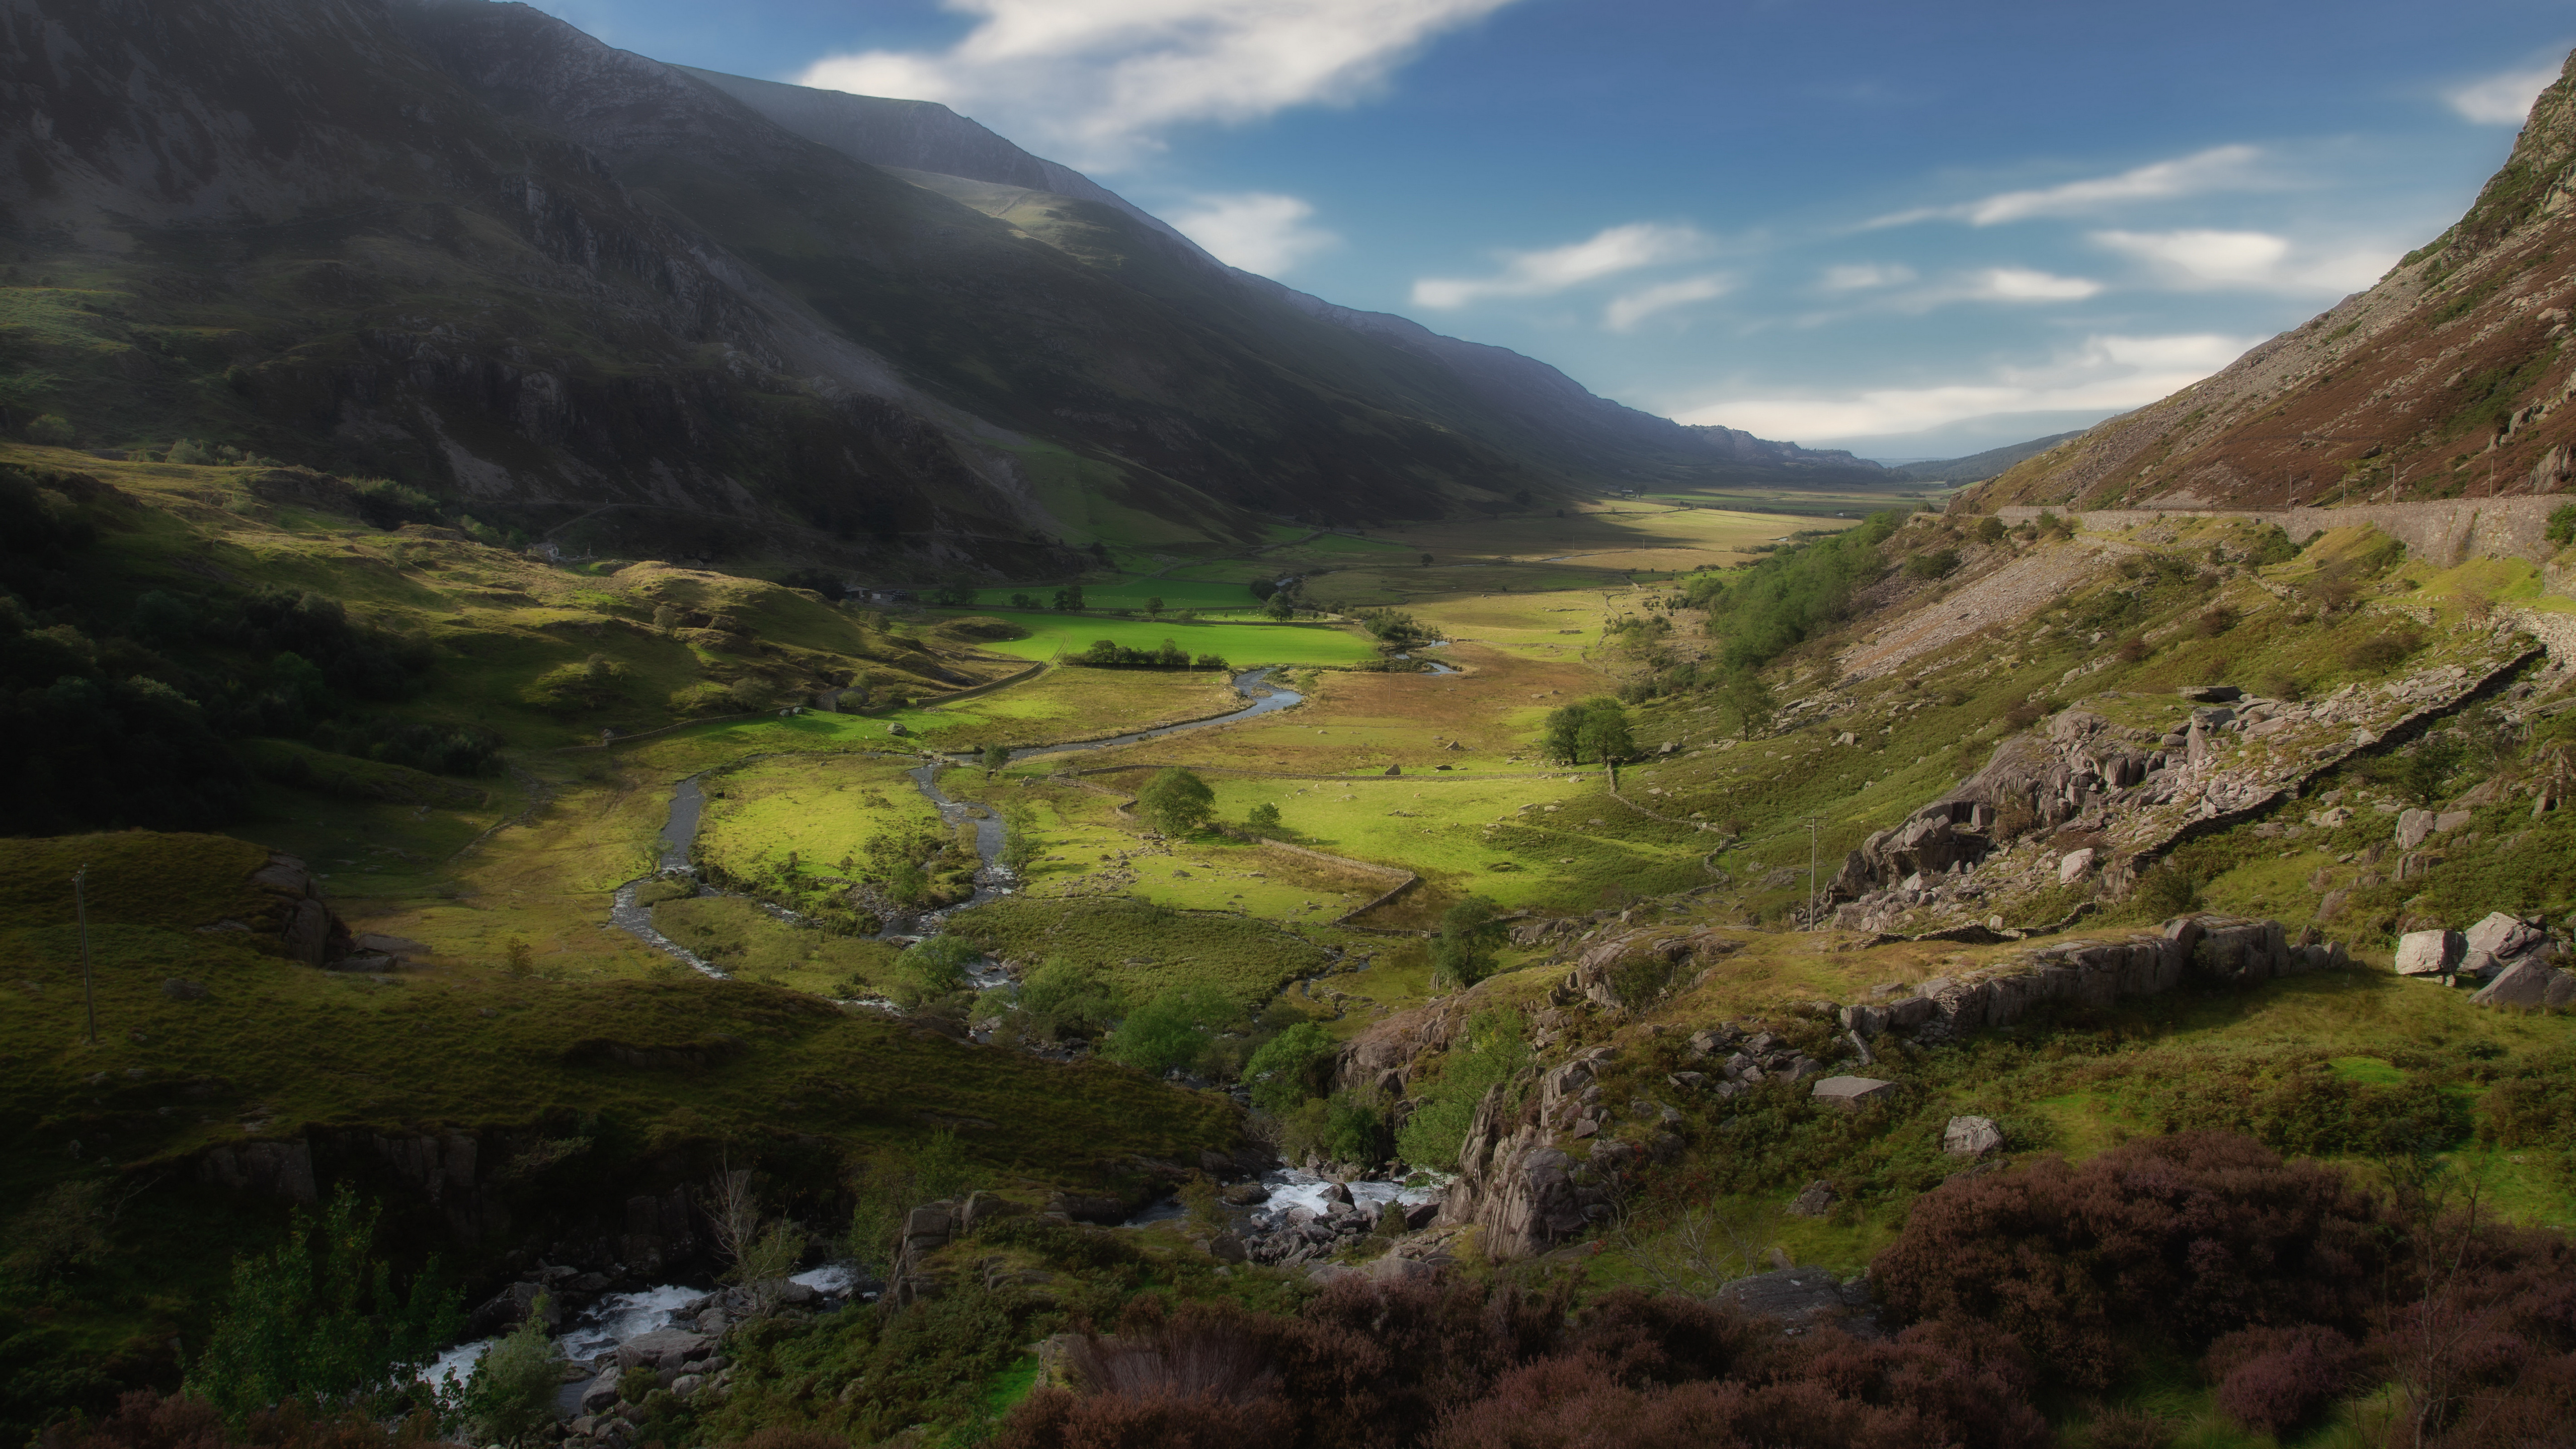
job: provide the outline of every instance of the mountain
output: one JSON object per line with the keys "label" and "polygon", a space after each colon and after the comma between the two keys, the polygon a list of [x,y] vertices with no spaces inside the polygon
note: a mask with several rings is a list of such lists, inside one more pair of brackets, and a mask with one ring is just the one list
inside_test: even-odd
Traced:
{"label": "mountain", "polygon": [[1976,482],[1996,476],[2011,466],[2068,440],[2082,436],[2085,430],[2080,429],[2008,445],[1959,458],[1926,460],[1888,467],[1893,477],[1910,481],[1959,483]]}
{"label": "mountain", "polygon": [[2405,500],[2555,492],[2576,474],[2569,447],[2576,434],[2576,359],[2567,348],[2576,279],[2563,258],[2576,252],[2576,55],[2557,81],[2538,97],[2511,155],[2457,224],[2395,265],[2376,285],[2255,348],[2214,376],[2016,466],[1957,505],[1982,509],[2002,504],[2270,507],[2377,495]]}
{"label": "mountain", "polygon": [[183,437],[346,473],[385,474],[570,546],[702,558],[971,560],[1015,572],[1066,568],[1071,548],[1249,538],[1277,517],[1360,522],[1501,507],[1572,490],[1721,481],[1751,469],[1681,426],[1597,398],[1543,363],[1331,305],[1230,269],[1114,195],[939,108],[709,77],[611,48],[532,7],[475,0],[244,0],[209,8],[1,0],[0,97],[34,120],[0,173],[0,244],[14,259],[0,331],[0,425],[113,449],[158,450]]}
{"label": "mountain", "polygon": [[[1472,421],[1486,431],[1518,435],[1517,442],[1572,470],[1609,469],[1612,476],[1642,479],[1659,463],[1716,467],[1715,482],[1744,480],[1748,469],[1878,469],[1848,452],[1808,450],[1725,428],[1685,426],[1593,395],[1555,368],[1507,349],[1444,336],[1399,315],[1346,308],[1223,263],[1167,224],[1072,169],[1032,155],[969,119],[934,103],[874,98],[690,69],[688,73],[733,96],[789,131],[898,174],[1005,220],[1032,220],[1055,198],[1110,207],[1151,234],[1132,239],[1126,251],[1146,251],[1186,272],[1229,280],[1248,295],[1227,300],[1236,308],[1274,306],[1351,331],[1448,370],[1486,412]],[[1103,257],[1102,236],[1040,222],[1029,233],[1087,259]]]}

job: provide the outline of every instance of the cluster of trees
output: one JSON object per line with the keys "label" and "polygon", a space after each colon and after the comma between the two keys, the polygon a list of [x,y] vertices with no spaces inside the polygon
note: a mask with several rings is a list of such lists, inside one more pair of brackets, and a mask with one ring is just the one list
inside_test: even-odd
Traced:
{"label": "cluster of trees", "polygon": [[1757,668],[1849,616],[1857,591],[1884,576],[1888,567],[1878,548],[1902,526],[1905,513],[1892,509],[1873,514],[1858,527],[1785,547],[1740,570],[1693,575],[1684,589],[1691,606],[1708,611],[1710,632],[1721,641],[1717,662],[1728,671]]}
{"label": "cluster of trees", "polygon": [[1188,668],[1223,670],[1228,668],[1227,662],[1219,655],[1207,653],[1193,657],[1170,639],[1165,639],[1157,651],[1125,647],[1110,639],[1101,639],[1093,643],[1083,654],[1076,656],[1074,662],[1090,667],[1179,669]]}
{"label": "cluster of trees", "polygon": [[1595,760],[1604,764],[1631,757],[1636,751],[1629,715],[1619,699],[1608,697],[1596,697],[1552,710],[1542,724],[1541,751],[1550,760],[1573,765]]}

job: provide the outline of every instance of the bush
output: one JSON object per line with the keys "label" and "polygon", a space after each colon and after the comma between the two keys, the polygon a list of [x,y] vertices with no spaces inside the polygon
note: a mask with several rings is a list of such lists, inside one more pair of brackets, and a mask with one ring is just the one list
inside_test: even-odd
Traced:
{"label": "bush", "polygon": [[1167,990],[1128,1012],[1104,1043],[1104,1051],[1112,1060],[1158,1075],[1194,1063],[1205,1048],[1213,1031],[1234,1019],[1237,1010],[1214,988],[1196,986]]}
{"label": "bush", "polygon": [[1958,568],[1960,561],[1957,551],[1953,549],[1944,549],[1933,552],[1920,554],[1908,559],[1903,571],[1908,578],[1927,581],[1946,577]]}
{"label": "bush", "polygon": [[2546,539],[2552,544],[2563,549],[2576,543],[2576,502],[2557,507],[2549,516],[2546,526]]}
{"label": "bush", "polygon": [[77,434],[71,423],[59,414],[42,414],[30,421],[24,429],[24,435],[29,442],[42,446],[67,448],[76,445]]}
{"label": "bush", "polygon": [[1465,1035],[1455,1040],[1441,1060],[1439,1075],[1409,1088],[1416,1094],[1415,1108],[1396,1135],[1397,1154],[1406,1162],[1434,1171],[1454,1172],[1477,1109],[1488,1092],[1496,1085],[1513,1081],[1532,1059],[1522,1016],[1514,1010],[1489,1008],[1470,1017]]}
{"label": "bush", "polygon": [[2358,642],[2346,649],[2343,656],[2345,665],[2355,672],[2376,674],[2388,672],[2402,663],[2422,646],[2422,636],[2411,629],[2401,629]]}
{"label": "bush", "polygon": [[461,1385],[452,1389],[445,1407],[449,1424],[470,1434],[474,1444],[520,1444],[554,1423],[554,1401],[562,1383],[561,1367],[544,1327],[545,1299],[540,1296],[525,1321],[490,1345]]}
{"label": "bush", "polygon": [[1573,765],[1588,760],[1608,761],[1627,757],[1636,751],[1627,710],[1619,699],[1604,696],[1591,698],[1551,711],[1542,727],[1541,749],[1548,759]]}
{"label": "bush", "polygon": [[2204,1365],[2217,1386],[2216,1399],[2221,1410],[2246,1428],[2285,1438],[2288,1431],[2311,1421],[2352,1384],[2362,1364],[2359,1349],[2349,1338],[2329,1327],[2310,1325],[2250,1328],[2217,1338],[2206,1356]]}
{"label": "bush", "polygon": [[1255,1106],[1283,1118],[1307,1100],[1327,1092],[1331,1070],[1340,1046],[1319,1024],[1310,1021],[1296,1023],[1258,1048],[1244,1066],[1243,1077]]}
{"label": "bush", "polygon": [[1504,930],[1491,903],[1473,895],[1449,907],[1441,917],[1438,933],[1431,943],[1434,984],[1455,988],[1470,987],[1491,971]]}
{"label": "bush", "polygon": [[1976,1321],[2015,1333],[2047,1376],[2076,1388],[2101,1389],[2118,1375],[2140,1336],[2194,1352],[2218,1337],[2259,1321],[2357,1325],[2390,1250],[2377,1202],[2335,1170],[2307,1162],[2288,1164],[2249,1137],[2193,1132],[2132,1141],[2076,1167],[2047,1158],[2012,1173],[1953,1180],[1916,1201],[1899,1242],[1878,1257],[1870,1275],[1894,1321]]}

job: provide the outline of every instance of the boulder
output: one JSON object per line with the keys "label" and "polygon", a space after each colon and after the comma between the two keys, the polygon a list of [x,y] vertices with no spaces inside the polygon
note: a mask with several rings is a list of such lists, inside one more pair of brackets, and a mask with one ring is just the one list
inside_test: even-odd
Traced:
{"label": "boulder", "polygon": [[1839,1075],[1818,1080],[1811,1090],[1811,1096],[1815,1099],[1848,1109],[1855,1109],[1864,1103],[1884,1098],[1894,1092],[1896,1083],[1863,1077]]}
{"label": "boulder", "polygon": [[2396,954],[2395,968],[2396,974],[2410,976],[2440,976],[2455,971],[2466,955],[2467,943],[2463,933],[2444,929],[2410,932],[2400,937]]}
{"label": "boulder", "polygon": [[1791,1267],[1728,1282],[1717,1291],[1717,1300],[1752,1317],[1766,1318],[1795,1327],[1830,1323],[1864,1317],[1870,1303],[1866,1278],[1844,1283],[1823,1267]]}
{"label": "boulder", "polygon": [[1991,1118],[1980,1116],[1954,1116],[1946,1126],[1943,1136],[1943,1150],[1950,1155],[1975,1158],[2000,1150],[2004,1145],[2004,1137],[1997,1123]]}
{"label": "boulder", "polygon": [[2528,921],[2500,911],[2491,913],[2464,932],[2465,947],[2471,952],[2484,952],[2500,961],[2508,960],[2521,955],[2548,940],[2545,925],[2538,921]]}
{"label": "boulder", "polygon": [[2407,809],[2399,815],[2395,831],[2395,841],[2401,850],[2412,851],[2421,845],[2435,831],[2437,818],[2432,811],[2420,809]]}
{"label": "boulder", "polygon": [[1240,1263],[1246,1260],[1248,1253],[1242,1238],[1232,1231],[1218,1233],[1210,1241],[1208,1250],[1211,1257],[1222,1263]]}
{"label": "boulder", "polygon": [[591,1380],[579,1395],[579,1408],[586,1414],[599,1414],[611,1409],[619,1400],[619,1382],[625,1370],[613,1363]]}
{"label": "boulder", "polygon": [[2576,1000],[2576,976],[2537,960],[2524,960],[2508,965],[2471,998],[2473,1004],[2533,1009],[2564,1006]]}
{"label": "boulder", "polygon": [[1822,1218],[1829,1213],[1837,1200],[1837,1195],[1828,1181],[1818,1180],[1807,1185],[1790,1203],[1787,1210],[1793,1216],[1810,1219]]}
{"label": "boulder", "polygon": [[2069,884],[2081,878],[2090,871],[2097,854],[2093,848],[2087,847],[2070,852],[2059,861],[2058,873],[2060,884]]}
{"label": "boulder", "polygon": [[617,1365],[623,1369],[650,1368],[674,1371],[685,1363],[706,1358],[714,1353],[718,1342],[713,1336],[674,1328],[667,1328],[644,1334],[620,1344],[616,1351]]}

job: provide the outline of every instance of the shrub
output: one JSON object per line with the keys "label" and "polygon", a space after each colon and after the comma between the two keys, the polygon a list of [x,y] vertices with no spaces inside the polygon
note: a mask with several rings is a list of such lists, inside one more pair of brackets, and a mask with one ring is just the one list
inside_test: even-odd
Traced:
{"label": "shrub", "polygon": [[1990,546],[2001,542],[2005,535],[2006,530],[1999,517],[1988,515],[1980,520],[1973,531],[1973,537],[1981,544]]}
{"label": "shrub", "polygon": [[1934,552],[1919,554],[1907,560],[1903,571],[1908,578],[1927,581],[1946,577],[1958,568],[1960,560],[1956,549],[1943,549]]}
{"label": "shrub", "polygon": [[1246,826],[1249,831],[1258,834],[1278,834],[1282,829],[1281,813],[1276,803],[1264,801],[1253,806],[1247,815]]}
{"label": "shrub", "polygon": [[1449,907],[1441,917],[1438,933],[1431,943],[1434,984],[1457,988],[1473,985],[1491,971],[1504,930],[1491,903],[1473,895]]}
{"label": "shrub", "polygon": [[2546,526],[2546,539],[2552,544],[2563,549],[2576,543],[2576,502],[2557,507],[2549,516]]}
{"label": "shrub", "polygon": [[2361,673],[2384,673],[2395,668],[2422,646],[2422,636],[2412,629],[2402,629],[2355,643],[2344,651],[2344,662],[2348,668]]}
{"label": "shrub", "polygon": [[1317,1022],[1298,1022],[1260,1047],[1246,1063],[1243,1075],[1255,1105],[1275,1115],[1283,1117],[1307,1100],[1328,1090],[1330,1072],[1340,1046]]}
{"label": "shrub", "polygon": [[28,441],[40,446],[59,447],[72,447],[77,440],[77,432],[68,420],[57,414],[41,414],[26,425],[24,434]]}
{"label": "shrub", "polygon": [[2132,635],[2122,640],[2114,654],[2119,662],[2132,665],[2143,662],[2153,654],[2153,648],[2140,636]]}
{"label": "shrub", "polygon": [[2194,630],[2200,638],[2214,638],[2224,634],[2235,626],[2241,616],[2231,607],[2222,605],[2211,608],[2199,615],[2194,622]]}
{"label": "shrub", "polygon": [[2196,1132],[2132,1141],[2074,1168],[2052,1157],[2007,1174],[1955,1180],[1917,1200],[1899,1241],[1874,1262],[1871,1275],[1894,1321],[1973,1320],[2015,1333],[2050,1378],[2096,1390],[2117,1376],[2137,1334],[2192,1350],[2252,1322],[2356,1323],[2388,1251],[2376,1202],[2337,1171],[2311,1163],[2288,1164],[2249,1137]]}
{"label": "shrub", "polygon": [[1194,1062],[1207,1045],[1211,1032],[1232,1020],[1238,1013],[1222,994],[1204,985],[1168,990],[1131,1010],[1104,1042],[1104,1052],[1115,1061],[1158,1075]]}
{"label": "shrub", "polygon": [[451,1390],[444,1415],[452,1426],[464,1429],[476,1444],[521,1444],[554,1423],[554,1401],[562,1382],[561,1368],[544,1327],[545,1300],[541,1297],[519,1327],[491,1344],[462,1383]]}
{"label": "shrub", "polygon": [[2352,1383],[2360,1367],[2360,1350],[2349,1338],[2329,1327],[2310,1324],[2287,1327],[2254,1327],[2223,1336],[2212,1344],[2204,1363],[2217,1386],[2217,1401],[2222,1411],[2249,1429],[2285,1437],[2288,1431],[2312,1420]]}

